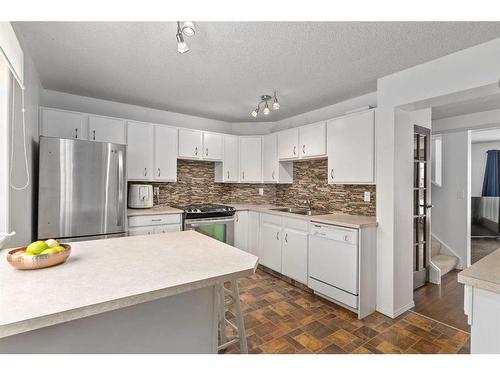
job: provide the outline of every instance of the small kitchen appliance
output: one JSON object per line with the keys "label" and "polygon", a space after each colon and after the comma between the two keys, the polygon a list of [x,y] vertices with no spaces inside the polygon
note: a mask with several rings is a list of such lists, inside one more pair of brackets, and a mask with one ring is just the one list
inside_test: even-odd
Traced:
{"label": "small kitchen appliance", "polygon": [[128,194],[128,207],[137,209],[144,208],[153,208],[153,186],[146,184],[130,184]]}

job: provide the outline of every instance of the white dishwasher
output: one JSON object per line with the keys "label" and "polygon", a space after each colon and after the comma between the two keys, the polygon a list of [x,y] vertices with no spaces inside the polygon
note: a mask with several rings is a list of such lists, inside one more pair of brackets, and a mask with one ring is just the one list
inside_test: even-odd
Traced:
{"label": "white dishwasher", "polygon": [[343,228],[319,223],[311,223],[309,238],[309,267],[308,286],[318,294],[342,303],[355,309],[358,309],[358,282],[359,278],[358,265],[358,231],[354,229]]}

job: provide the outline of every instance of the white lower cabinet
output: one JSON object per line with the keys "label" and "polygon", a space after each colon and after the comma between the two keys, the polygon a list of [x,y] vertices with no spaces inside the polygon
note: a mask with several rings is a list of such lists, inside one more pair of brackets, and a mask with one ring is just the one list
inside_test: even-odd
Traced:
{"label": "white lower cabinet", "polygon": [[282,260],[282,274],[300,282],[307,285],[308,271],[308,223],[304,221],[284,218],[283,227]]}
{"label": "white lower cabinet", "polygon": [[248,236],[249,232],[248,223],[248,211],[239,211],[235,213],[234,228],[234,246],[243,251],[248,251]]}
{"label": "white lower cabinet", "polygon": [[128,218],[128,236],[156,234],[171,232],[181,231],[181,214],[166,214],[164,215],[154,215],[132,216]]}
{"label": "white lower cabinet", "polygon": [[261,227],[260,229],[261,224],[260,213],[253,211],[249,211],[248,214],[248,252],[256,256],[260,256],[260,237]]}
{"label": "white lower cabinet", "polygon": [[262,214],[261,235],[261,249],[259,263],[271,269],[280,273],[282,272],[282,259],[281,244],[282,230],[281,217],[267,214]]}

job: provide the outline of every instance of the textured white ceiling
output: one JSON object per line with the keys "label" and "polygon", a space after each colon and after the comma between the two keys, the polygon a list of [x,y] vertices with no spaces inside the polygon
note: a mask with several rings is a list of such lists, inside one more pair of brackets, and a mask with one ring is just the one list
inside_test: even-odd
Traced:
{"label": "textured white ceiling", "polygon": [[484,96],[470,100],[460,101],[432,108],[432,114],[433,120],[437,120],[445,118],[459,116],[479,112],[492,111],[490,110],[500,109],[500,93]]}
{"label": "textured white ceiling", "polygon": [[187,39],[192,51],[182,55],[177,53],[175,38],[176,24],[172,22],[16,22],[13,27],[31,54],[40,75],[44,88],[233,122],[250,121],[249,113],[255,106],[259,95],[277,89],[282,108],[267,117],[260,117],[255,121],[276,121],[376,90],[377,78],[495,38],[500,37],[500,22],[413,22],[409,23],[369,22],[198,22],[196,36]]}

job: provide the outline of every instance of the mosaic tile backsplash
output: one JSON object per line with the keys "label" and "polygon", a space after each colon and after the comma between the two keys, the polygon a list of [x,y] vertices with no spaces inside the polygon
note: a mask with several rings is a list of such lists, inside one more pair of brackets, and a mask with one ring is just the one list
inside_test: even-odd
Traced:
{"label": "mosaic tile backsplash", "polygon": [[[304,200],[311,199],[313,208],[346,213],[375,216],[375,185],[327,185],[327,159],[314,160],[294,162],[294,183],[281,185],[269,184],[226,184],[214,182],[214,162],[178,160],[177,183],[151,183],[155,186],[159,186],[160,194],[157,204],[161,206],[181,206],[194,203],[214,203],[227,202],[261,204],[271,204],[298,207],[304,207]],[[372,195],[371,202],[367,203],[363,201],[363,193],[368,190]],[[264,189],[264,195],[260,196],[258,192],[259,187]]]}

